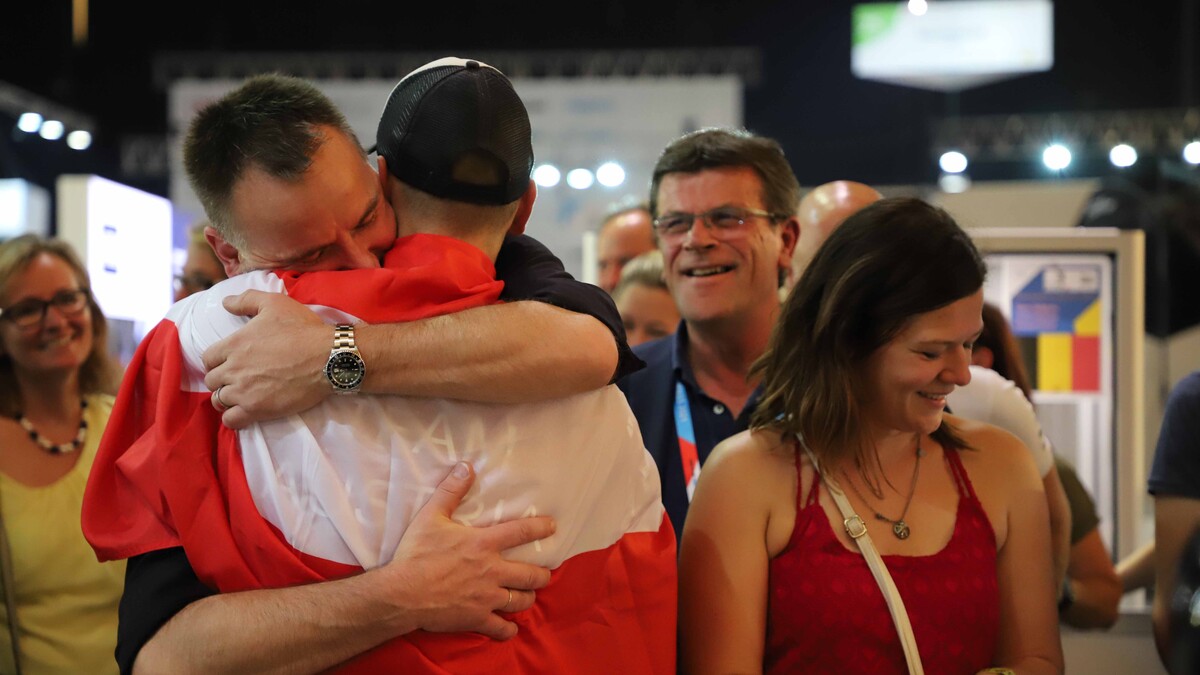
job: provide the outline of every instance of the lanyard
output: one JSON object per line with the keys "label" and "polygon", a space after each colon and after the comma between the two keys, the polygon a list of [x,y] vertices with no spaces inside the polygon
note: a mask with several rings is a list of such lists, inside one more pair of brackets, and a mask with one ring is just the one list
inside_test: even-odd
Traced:
{"label": "lanyard", "polygon": [[679,447],[686,487],[686,495],[690,505],[700,473],[701,467],[696,446],[694,427],[690,409],[690,404],[683,382],[677,381],[675,391],[674,413]]}

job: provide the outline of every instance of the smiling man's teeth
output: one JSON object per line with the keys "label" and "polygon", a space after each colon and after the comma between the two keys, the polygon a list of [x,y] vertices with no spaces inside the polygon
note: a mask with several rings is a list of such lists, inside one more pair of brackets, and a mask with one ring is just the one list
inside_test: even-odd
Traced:
{"label": "smiling man's teeth", "polygon": [[937,401],[941,401],[945,399],[946,394],[936,394],[920,393],[921,396],[929,399]]}
{"label": "smiling man's teeth", "polygon": [[733,267],[725,266],[713,266],[715,267],[696,268],[687,272],[688,276],[699,277],[703,277],[710,276],[731,270]]}

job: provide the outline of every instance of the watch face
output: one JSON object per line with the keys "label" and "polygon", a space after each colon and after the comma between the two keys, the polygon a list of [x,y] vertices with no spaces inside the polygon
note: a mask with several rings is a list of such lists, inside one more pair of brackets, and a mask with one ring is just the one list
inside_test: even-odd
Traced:
{"label": "watch face", "polygon": [[326,375],[333,386],[342,389],[352,389],[357,387],[361,382],[365,373],[365,369],[362,359],[356,354],[349,351],[333,353],[326,366]]}

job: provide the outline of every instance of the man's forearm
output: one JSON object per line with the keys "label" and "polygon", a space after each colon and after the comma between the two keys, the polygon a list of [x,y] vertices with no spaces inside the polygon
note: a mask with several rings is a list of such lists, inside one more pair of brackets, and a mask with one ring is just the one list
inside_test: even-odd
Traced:
{"label": "man's forearm", "polygon": [[1060,588],[1066,576],[1071,547],[1071,521],[1070,506],[1056,468],[1051,467],[1050,471],[1042,478],[1049,510],[1052,551],[1056,588]]}
{"label": "man's forearm", "polygon": [[215,595],[193,603],[170,619],[141,650],[134,665],[134,673],[312,673],[324,670],[418,627],[411,613],[388,602],[380,591],[382,582],[374,577],[385,572],[381,569],[341,580],[288,588]]}
{"label": "man's forearm", "polygon": [[544,303],[527,301],[480,308],[406,324],[361,326],[357,340],[368,369],[363,391],[502,403],[533,402],[601,388],[610,382],[617,365],[617,346],[613,334],[604,324],[589,315],[577,314]]}

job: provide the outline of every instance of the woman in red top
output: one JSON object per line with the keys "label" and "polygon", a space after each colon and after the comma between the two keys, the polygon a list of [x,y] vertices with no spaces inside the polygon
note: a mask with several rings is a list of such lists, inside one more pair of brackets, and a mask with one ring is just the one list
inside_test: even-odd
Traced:
{"label": "woman in red top", "polygon": [[[1056,618],[1047,509],[1041,482],[1027,451],[1008,432],[945,414],[945,395],[968,380],[972,343],[980,333],[984,266],[970,239],[944,211],[914,199],[881,200],[847,220],[824,244],[787,301],[769,347],[753,371],[762,376],[763,394],[751,429],[720,444],[704,467],[681,540],[680,595],[681,663],[688,672],[907,673],[903,651],[884,598],[829,495],[829,482],[839,485],[864,521],[905,602],[926,673],[974,673],[998,666],[1020,673],[1061,673],[1063,666]],[[819,476],[796,439],[802,434],[822,470]]]}

